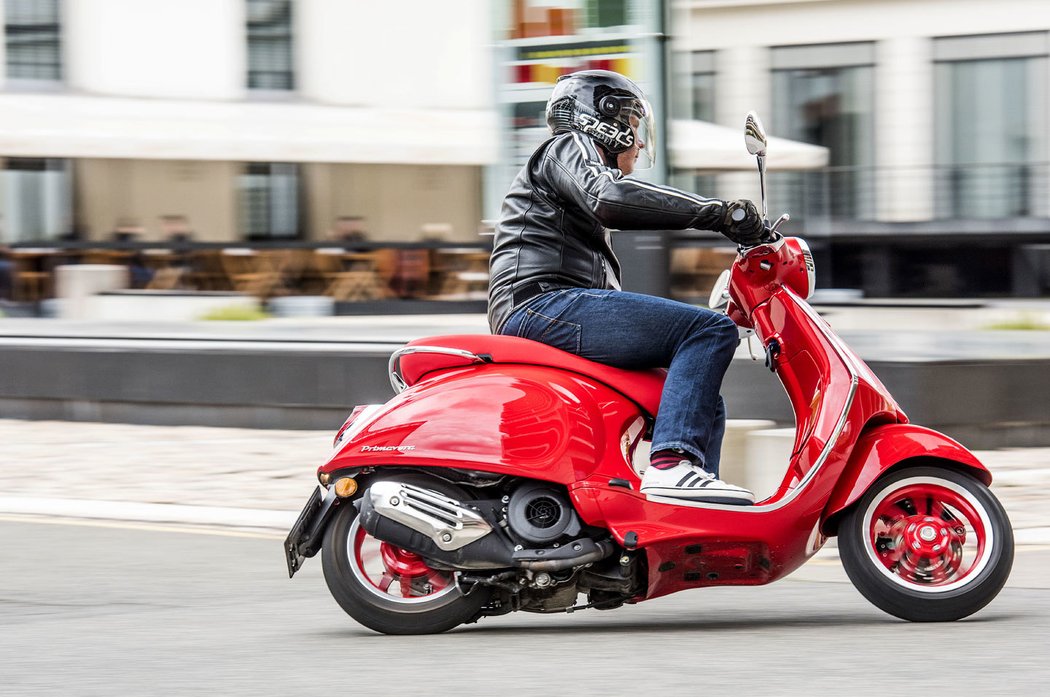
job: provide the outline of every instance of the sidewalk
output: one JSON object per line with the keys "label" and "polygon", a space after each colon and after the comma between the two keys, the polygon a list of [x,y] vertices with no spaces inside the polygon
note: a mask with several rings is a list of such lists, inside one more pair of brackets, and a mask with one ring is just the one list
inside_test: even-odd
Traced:
{"label": "sidewalk", "polygon": [[[252,528],[281,533],[289,528],[316,483],[315,470],[328,456],[335,431],[289,431],[12,420],[0,419],[0,514],[26,514]],[[994,490],[1010,514],[1018,544],[1050,544],[1050,447],[977,452],[977,456],[994,472]]]}
{"label": "sidewalk", "polygon": [[[1050,326],[1050,302],[1044,299],[907,301],[870,299],[849,304],[813,306],[863,359],[1010,359],[1050,357],[1050,331],[1005,331],[992,328],[1005,322],[1027,322],[1037,326]],[[36,341],[69,344],[104,341],[181,341],[310,344],[400,344],[425,336],[489,333],[486,316],[481,314],[379,315],[302,318],[277,318],[254,322],[180,321],[127,322],[5,318],[0,321],[0,342]],[[742,342],[736,354],[741,358],[749,356],[747,342]]]}

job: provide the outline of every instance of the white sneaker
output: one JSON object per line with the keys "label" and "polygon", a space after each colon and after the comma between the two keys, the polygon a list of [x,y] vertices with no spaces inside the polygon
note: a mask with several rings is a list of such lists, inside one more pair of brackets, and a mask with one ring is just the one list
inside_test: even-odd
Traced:
{"label": "white sneaker", "polygon": [[723,482],[688,459],[683,459],[675,466],[669,469],[647,468],[642,479],[641,492],[649,496],[673,497],[708,503],[747,505],[754,503],[754,494],[744,488]]}

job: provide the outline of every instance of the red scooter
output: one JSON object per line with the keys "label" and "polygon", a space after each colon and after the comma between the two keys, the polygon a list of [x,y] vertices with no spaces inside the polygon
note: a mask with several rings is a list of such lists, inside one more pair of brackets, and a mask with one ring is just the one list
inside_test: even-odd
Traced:
{"label": "red scooter", "polygon": [[[867,599],[890,614],[912,621],[947,621],[966,617],[992,601],[1007,580],[1013,560],[1013,532],[1002,506],[987,488],[991,474],[968,450],[943,434],[911,424],[885,387],[806,302],[814,287],[814,262],[805,241],[778,235],[786,215],[771,226],[770,242],[741,250],[711,297],[743,330],[760,338],[768,365],[783,382],[795,414],[796,436],[786,474],[774,494],[752,506],[731,506],[643,496],[638,490],[645,457],[634,458],[650,432],[661,394],[665,371],[627,371],[596,363],[536,342],[507,336],[466,335],[422,338],[393,353],[389,370],[397,395],[384,405],[357,406],[336,435],[332,458],[318,469],[320,483],[284,543],[290,576],[319,550],[329,590],[344,610],[363,625],[390,634],[432,633],[510,611],[570,612],[586,608],[609,609],[687,589],[723,585],[763,585],[787,576],[837,534],[841,560],[851,580]],[[765,213],[765,134],[757,118],[749,114],[744,141],[758,159]]]}

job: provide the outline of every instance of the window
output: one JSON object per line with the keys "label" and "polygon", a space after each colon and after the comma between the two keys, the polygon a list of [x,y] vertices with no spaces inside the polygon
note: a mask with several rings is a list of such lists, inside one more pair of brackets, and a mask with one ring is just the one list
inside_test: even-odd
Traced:
{"label": "window", "polygon": [[[677,88],[671,97],[672,115],[675,119],[698,120],[711,122],[715,121],[715,51],[697,51],[678,55]],[[716,195],[717,176],[712,174],[700,174],[687,170],[676,170],[671,172],[670,183],[674,186],[708,197]]]}
{"label": "window", "polygon": [[[773,113],[770,123],[775,125],[774,132],[791,139],[827,147],[830,151],[826,210],[833,218],[870,219],[874,213],[874,138],[873,125],[874,91],[873,80],[874,44],[868,43],[776,48],[772,49],[773,77]],[[783,173],[772,190],[789,201],[783,208],[800,217],[807,217],[806,207],[810,207],[822,197],[814,178],[797,173]]]}
{"label": "window", "polygon": [[248,73],[247,82],[249,89],[278,91],[295,89],[292,50],[292,13],[291,0],[247,0]]}
{"label": "window", "polygon": [[627,11],[628,13],[627,0],[586,0],[585,5],[586,27],[611,27],[628,25]]}
{"label": "window", "polygon": [[58,81],[62,79],[59,5],[58,0],[5,0],[4,4],[7,78],[14,80],[39,81]]}
{"label": "window", "polygon": [[286,239],[299,237],[299,200],[300,178],[298,165],[291,163],[249,163],[239,181],[239,192],[242,227],[245,237],[249,239]]}
{"label": "window", "polygon": [[939,39],[935,42],[935,77],[936,121],[940,126],[936,133],[937,201],[939,218],[1001,218],[1046,215],[1041,208],[1047,185],[1046,115],[1048,90],[1047,52],[1050,47],[1046,32]]}
{"label": "window", "polygon": [[679,67],[676,93],[672,97],[673,118],[700,120],[713,122],[715,118],[714,110],[715,98],[715,55],[713,51],[697,51],[678,55],[677,63]]}
{"label": "window", "polygon": [[8,158],[0,172],[0,211],[4,211],[0,223],[0,241],[11,242],[41,241],[56,238],[69,233],[72,225],[72,206],[71,167],[68,159]]}

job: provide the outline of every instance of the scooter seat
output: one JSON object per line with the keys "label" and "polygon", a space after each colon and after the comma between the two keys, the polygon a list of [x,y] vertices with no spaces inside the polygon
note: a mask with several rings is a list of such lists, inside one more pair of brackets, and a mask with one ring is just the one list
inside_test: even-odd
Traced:
{"label": "scooter seat", "polygon": [[[651,415],[656,415],[666,375],[665,369],[626,370],[591,361],[536,341],[516,337],[497,335],[453,335],[421,338],[408,343],[408,347],[440,347],[467,351],[480,357],[487,362],[546,366],[577,373],[594,379],[624,394]],[[418,352],[402,355],[398,362],[399,373],[407,385],[414,384],[432,372],[470,364],[472,359],[437,353]]]}

